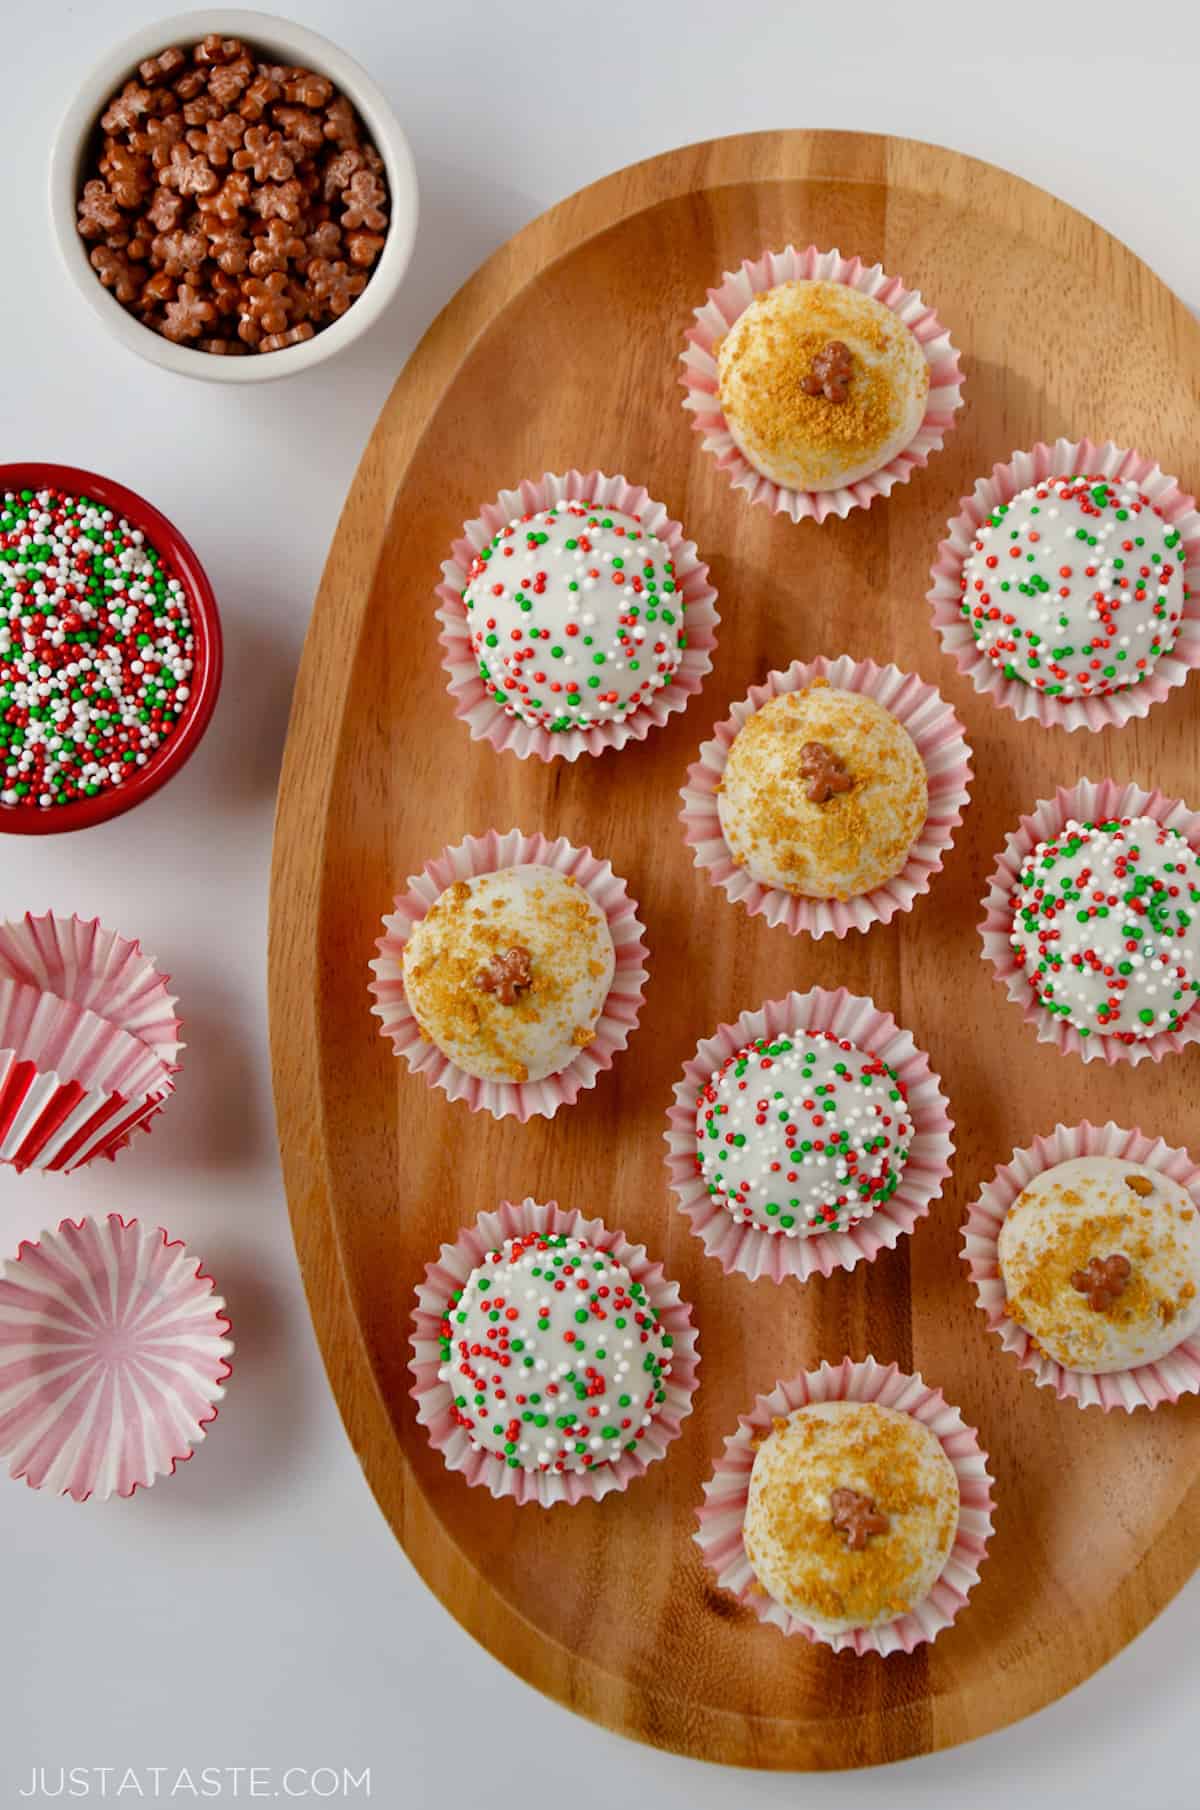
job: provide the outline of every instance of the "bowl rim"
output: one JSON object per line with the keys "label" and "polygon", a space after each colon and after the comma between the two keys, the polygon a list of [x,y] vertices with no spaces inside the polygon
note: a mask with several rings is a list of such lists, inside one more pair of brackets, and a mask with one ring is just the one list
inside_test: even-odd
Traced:
{"label": "bowl rim", "polygon": [[29,809],[0,805],[0,834],[50,835],[85,829],[123,815],[157,792],[186,764],[204,736],[214,712],[223,672],[223,639],[216,597],[206,572],[188,539],[157,509],[139,494],[100,474],[55,462],[18,461],[0,464],[0,490],[56,488],[73,495],[86,494],[118,511],[135,526],[144,529],[158,551],[170,560],[186,587],[195,643],[194,664],[189,705],[178,728],[135,776],[115,789],[62,806]]}
{"label": "bowl rim", "polygon": [[[407,136],[382,91],[355,59],[323,35],[284,17],[254,10],[194,10],[151,21],[127,36],[100,58],[81,82],[60,119],[49,158],[49,197],[53,233],[66,274],[102,325],[130,351],[178,375],[209,382],[243,384],[279,380],[319,365],[368,331],[394,298],[411,260],[419,212],[419,194],[414,160]],[[299,345],[263,357],[225,358],[175,345],[131,316],[98,281],[76,229],[76,203],[84,153],[106,102],[142,59],[173,43],[199,40],[210,32],[237,37],[326,74],[355,105],[386,165],[392,212],[383,251],[364,291],[340,319]]]}

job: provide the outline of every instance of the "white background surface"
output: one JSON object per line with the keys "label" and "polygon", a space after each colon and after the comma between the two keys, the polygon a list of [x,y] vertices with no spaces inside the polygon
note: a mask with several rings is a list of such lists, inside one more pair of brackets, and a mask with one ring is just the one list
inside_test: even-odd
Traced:
{"label": "white background surface", "polygon": [[0,1806],[19,1803],[33,1766],[371,1767],[375,1800],[402,1810],[512,1810],[530,1804],[893,1806],[1194,1806],[1194,1719],[1200,1671],[1197,1582],[1105,1673],[1036,1719],[965,1749],[869,1774],[798,1778],[727,1774],[631,1745],[546,1704],[469,1641],[418,1580],[372,1503],[325,1384],[295,1264],[274,1146],[265,1003],[266,898],[273,794],[292,678],[321,565],[354,467],[395,372],[436,310],[488,252],[546,205],[621,164],[707,135],[788,124],[875,128],[940,141],[1011,167],[1080,207],[1128,242],[1188,301],[1200,300],[1200,243],[1193,229],[1198,28],[1192,8],[1139,30],[1130,7],[806,5],[505,0],[294,0],[292,15],[333,37],[371,69],[412,136],[424,209],[413,272],[396,307],[365,342],[309,377],[241,392],[182,382],[116,349],[58,276],[44,198],[47,145],[75,79],[109,44],[155,14],[144,0],[106,0],[105,6],[1,3],[0,458],[54,458],[101,470],[148,494],[196,544],[222,603],[229,659],[224,694],[208,741],[181,779],[130,817],[77,838],[0,840],[0,916],[75,908],[143,941],[175,979],[189,1043],[177,1098],[153,1133],[113,1167],[56,1180],[0,1171],[2,1250],[65,1215],[118,1209],[164,1223],[203,1256],[229,1300],[239,1348],[228,1403],[196,1461],[134,1501],[80,1507],[0,1480]]}

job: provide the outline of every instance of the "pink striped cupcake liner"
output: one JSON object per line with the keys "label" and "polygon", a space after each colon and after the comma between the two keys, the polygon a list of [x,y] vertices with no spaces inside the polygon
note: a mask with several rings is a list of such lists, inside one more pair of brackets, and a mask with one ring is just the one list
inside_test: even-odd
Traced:
{"label": "pink striped cupcake liner", "polygon": [[[863,931],[909,909],[941,869],[967,804],[972,776],[971,753],[961,722],[937,690],[915,675],[844,656],[831,661],[823,656],[770,673],[715,726],[714,739],[703,743],[680,794],[684,807],[680,815],[695,865],[752,916],[761,914],[770,926],[784,925],[791,934],[844,936],[850,930]],[[903,868],[890,880],[869,892],[846,900],[821,900],[802,897],[756,882],[735,859],[722,830],[717,802],[731,745],[743,723],[774,696],[804,689],[820,678],[836,688],[867,695],[889,710],[907,730],[925,764],[929,795],[928,816]]]}
{"label": "pink striped cupcake liner", "polygon": [[[706,304],[695,311],[696,325],[687,330],[681,382],[686,392],[683,406],[692,413],[694,430],[703,436],[703,450],[713,455],[736,489],[796,522],[809,517],[820,523],[832,514],[844,518],[856,507],[867,507],[879,496],[885,497],[942,447],[960,406],[963,380],[957,352],[935,312],[926,305],[918,291],[907,289],[899,279],[886,275],[879,263],[868,267],[858,258],[844,258],[837,249],[824,253],[811,245],[801,251],[790,245],[781,252],[766,252],[756,261],[744,260],[739,270],[725,273],[719,286],[709,290]],[[874,298],[897,314],[917,339],[929,367],[930,387],[925,415],[912,441],[886,465],[849,486],[827,491],[798,491],[775,483],[752,467],[735,443],[719,401],[717,353],[721,341],[757,294],[788,281],[813,279],[844,284]]]}
{"label": "pink striped cupcake liner", "polygon": [[[452,544],[451,558],[442,564],[443,581],[437,588],[443,662],[457,715],[467,723],[472,740],[487,740],[496,749],[529,758],[574,760],[646,738],[652,726],[661,727],[672,713],[683,710],[711,668],[719,622],[716,591],[692,541],[645,488],[595,469],[585,474],[574,468],[562,475],[547,473],[539,480],[526,479],[482,507],[479,517],[465,524],[462,537]],[[656,693],[629,717],[585,730],[550,731],[508,714],[481,676],[472,643],[463,596],[473,558],[511,521],[548,509],[561,500],[601,504],[634,517],[670,550],[684,611],[687,646],[671,683]]]}
{"label": "pink striped cupcake liner", "polygon": [[181,1048],[175,999],[167,992],[167,981],[137,944],[101,927],[98,921],[47,915],[0,924],[0,1160],[22,1169],[75,1170],[100,1157],[114,1158],[138,1127],[145,1130],[173,1092]]}
{"label": "pink striped cupcake liner", "polygon": [[[720,1027],[700,1043],[676,1084],[665,1135],[670,1186],[694,1233],[726,1272],[780,1282],[789,1277],[802,1281],[875,1259],[881,1250],[892,1249],[928,1213],[950,1175],[953,1125],[940,1081],[910,1035],[873,1002],[845,991],[815,988],[804,994],[793,992]],[[792,1237],[736,1221],[725,1207],[708,1194],[696,1157],[697,1094],[728,1058],[758,1037],[776,1038],[798,1029],[833,1032],[839,1039],[884,1060],[900,1078],[914,1126],[909,1156],[897,1191],[868,1217],[846,1231]]]}
{"label": "pink striped cupcake liner", "polygon": [[[1059,438],[1052,447],[1038,441],[1029,451],[1014,452],[1009,462],[994,465],[991,476],[978,479],[973,494],[960,500],[960,512],[949,524],[947,537],[939,546],[928,597],[943,648],[978,691],[1022,720],[1035,719],[1044,726],[1098,731],[1146,716],[1153,704],[1163,701],[1200,663],[1200,519],[1194,499],[1182,491],[1177,480],[1139,452],[1084,438],[1077,442]],[[1184,552],[1184,580],[1189,592],[1174,649],[1160,657],[1143,682],[1104,697],[1073,699],[1054,698],[1018,678],[1008,679],[978,646],[962,611],[963,569],[977,532],[998,505],[1010,501],[1017,493],[1048,478],[1080,475],[1137,483],[1170,525],[1180,530]]]}
{"label": "pink striped cupcake liner", "polygon": [[[411,1069],[454,1100],[464,1100],[472,1111],[485,1110],[497,1119],[514,1115],[523,1123],[533,1116],[553,1117],[561,1106],[573,1104],[581,1091],[592,1086],[626,1044],[637,1024],[647,978],[645,932],[623,879],[615,875],[610,864],[560,838],[553,841],[513,829],[502,835],[493,830],[482,837],[469,836],[425,865],[422,874],[409,877],[407,890],[395,898],[393,911],[383,919],[385,935],[376,942],[380,954],[369,964],[375,976],[369,987],[375,1001],[371,1009],[381,1022],[381,1030]],[[460,880],[523,864],[545,865],[576,881],[605,916],[614,944],[616,970],[593,1041],[579,1051],[565,1070],[537,1082],[509,1083],[481,1080],[470,1075],[424,1037],[408,1003],[403,981],[403,950],[414,928],[445,889]]]}
{"label": "pink striped cupcake liner", "polygon": [[1200,1339],[1184,1340],[1160,1361],[1096,1376],[1069,1371],[1038,1348],[1026,1330],[1009,1317],[998,1255],[998,1239],[1002,1223],[1019,1195],[1044,1170],[1081,1156],[1114,1157],[1161,1171],[1186,1189],[1200,1210],[1200,1169],[1186,1151],[1145,1136],[1140,1128],[1126,1129],[1111,1122],[1096,1127],[1086,1120],[1072,1128],[1058,1124],[1052,1133],[1036,1138],[1031,1147],[1015,1150],[1008,1163],[1002,1165],[969,1208],[963,1230],[963,1254],[989,1327],[1040,1387],[1052,1387],[1059,1400],[1073,1400],[1079,1407],[1100,1406],[1105,1410],[1151,1408],[1200,1392]]}
{"label": "pink striped cupcake liner", "polygon": [[90,1497],[130,1496],[189,1459],[217,1414],[234,1349],[223,1301],[198,1261],[164,1232],[112,1214],[105,1219],[65,1220],[0,1266],[0,1455],[9,1460],[11,1476],[82,1502]]}
{"label": "pink striped cupcake liner", "polygon": [[[699,1354],[689,1306],[681,1300],[678,1285],[665,1277],[661,1263],[651,1261],[643,1247],[576,1211],[527,1198],[522,1203],[503,1202],[495,1211],[481,1213],[473,1226],[462,1229],[454,1243],[442,1245],[439,1259],[427,1266],[413,1315],[411,1371],[418,1419],[449,1470],[460,1473],[468,1485],[487,1487],[493,1497],[549,1508],[560,1502],[598,1501],[610,1493],[622,1491],[664,1455],[690,1413],[698,1379]],[[638,1449],[585,1472],[534,1472],[512,1468],[494,1454],[476,1449],[452,1416],[453,1392],[439,1377],[441,1332],[454,1294],[486,1256],[508,1240],[529,1233],[560,1235],[583,1241],[619,1261],[644,1291],[663,1328],[673,1338],[671,1372],[666,1382],[666,1397]]]}
{"label": "pink striped cupcake liner", "polygon": [[[836,1650],[880,1654],[907,1653],[934,1639],[953,1622],[975,1585],[993,1527],[991,1479],[978,1435],[937,1389],[930,1388],[919,1374],[907,1375],[894,1364],[882,1366],[871,1357],[858,1364],[846,1358],[837,1366],[826,1363],[758,1397],[749,1415],[740,1417],[737,1431],[726,1439],[724,1452],[705,1485],[694,1538],[717,1582],[762,1622]],[[810,1403],[836,1400],[872,1402],[909,1414],[933,1431],[955,1470],[960,1490],[960,1513],[955,1541],[944,1568],[928,1595],[901,1617],[880,1626],[831,1636],[820,1632],[771,1599],[757,1582],[744,1545],[744,1522],[757,1435],[771,1430],[775,1421]]]}
{"label": "pink striped cupcake liner", "polygon": [[1059,787],[1053,799],[1038,801],[1031,815],[1021,816],[1019,828],[1008,836],[983,901],[986,916],[980,926],[984,953],[1011,1000],[1022,1009],[1025,1020],[1036,1028],[1038,1039],[1089,1061],[1138,1063],[1147,1059],[1158,1060],[1200,1039],[1200,1009],[1193,1008],[1175,1029],[1142,1039],[1119,1034],[1082,1036],[1067,1020],[1052,1016],[1040,1005],[1022,968],[1016,963],[1010,943],[1014,919],[1013,892],[1024,859],[1037,844],[1060,833],[1068,821],[1095,822],[1139,816],[1148,817],[1181,833],[1195,852],[1200,852],[1200,817],[1181,802],[1158,791],[1148,792],[1132,784],[1082,779],[1072,788]]}

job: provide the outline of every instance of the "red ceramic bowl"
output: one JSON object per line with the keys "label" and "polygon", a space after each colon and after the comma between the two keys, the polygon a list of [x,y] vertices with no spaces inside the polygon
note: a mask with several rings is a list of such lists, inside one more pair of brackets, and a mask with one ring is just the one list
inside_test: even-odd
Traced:
{"label": "red ceramic bowl", "polygon": [[0,833],[53,834],[91,827],[129,811],[163,786],[188,761],[208,727],[219,691],[223,660],[222,635],[215,597],[210,582],[192,547],[167,519],[136,493],[98,474],[56,463],[0,463],[0,491],[53,488],[68,494],[83,494],[105,504],[142,531],[170,563],[186,589],[194,636],[194,665],[188,709],[167,741],[128,782],[95,797],[44,809],[0,805]]}

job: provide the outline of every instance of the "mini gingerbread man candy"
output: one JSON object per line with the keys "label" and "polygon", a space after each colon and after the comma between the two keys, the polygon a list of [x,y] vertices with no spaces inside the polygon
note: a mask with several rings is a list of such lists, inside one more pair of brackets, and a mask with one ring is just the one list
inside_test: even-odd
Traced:
{"label": "mini gingerbread man candy", "polygon": [[220,117],[227,109],[221,106],[208,91],[204,90],[184,104],[182,110],[185,123],[190,127],[199,127]]}
{"label": "mini gingerbread man candy", "polygon": [[335,317],[342,316],[365,287],[367,278],[363,275],[352,273],[344,262],[331,262],[324,260],[314,260],[308,267],[309,287],[320,305]]}
{"label": "mini gingerbread man candy", "polygon": [[847,1487],[837,1487],[831,1492],[830,1501],[832,1526],[844,1536],[847,1549],[854,1551],[863,1551],[872,1535],[879,1535],[888,1531],[890,1524],[888,1516],[876,1510],[873,1500]]}
{"label": "mini gingerbread man candy", "polygon": [[251,126],[244,134],[244,145],[233,158],[234,168],[251,171],[256,182],[286,182],[294,173],[294,160],[288,153],[281,135],[263,125]]}
{"label": "mini gingerbread man candy", "polygon": [[148,308],[168,303],[174,299],[177,286],[175,279],[160,268],[143,285],[140,300]]}
{"label": "mini gingerbread man candy", "polygon": [[239,103],[238,111],[243,119],[252,123],[262,122],[268,109],[282,95],[282,86],[260,67],[259,71],[244,92]]}
{"label": "mini gingerbread man candy", "polygon": [[1071,1277],[1071,1286],[1077,1292],[1086,1296],[1089,1308],[1098,1313],[1106,1312],[1122,1294],[1132,1274],[1132,1266],[1127,1257],[1118,1253],[1104,1258],[1092,1257],[1084,1269],[1075,1271]]}
{"label": "mini gingerbread man candy", "polygon": [[204,328],[215,320],[216,311],[211,302],[204,299],[191,284],[181,284],[174,301],[166,306],[163,334],[177,343],[189,339],[199,338]]}
{"label": "mini gingerbread man candy", "polygon": [[364,169],[355,173],[347,184],[342,215],[342,226],[347,229],[366,227],[373,231],[381,231],[387,226],[386,203],[386,192],[381,182],[370,170]]}
{"label": "mini gingerbread man candy", "polygon": [[829,342],[814,356],[810,371],[802,381],[803,391],[810,396],[822,396],[831,403],[840,404],[846,401],[853,372],[853,361],[849,349],[843,342],[835,340]]}
{"label": "mini gingerbread man candy", "polygon": [[850,791],[855,783],[840,758],[824,743],[810,740],[802,746],[800,752],[800,767],[803,777],[809,781],[805,795],[811,802],[824,805],[834,796]]}
{"label": "mini gingerbread man candy", "polygon": [[171,90],[179,102],[191,102],[205,90],[205,75],[203,69],[187,68],[171,83]]}
{"label": "mini gingerbread man candy", "polygon": [[219,188],[219,178],[205,157],[196,154],[185,144],[177,143],[172,147],[170,161],[161,172],[161,184],[184,196],[206,196]]}
{"label": "mini gingerbread man candy", "polygon": [[264,279],[250,278],[242,287],[242,314],[264,335],[273,335],[284,332],[289,324],[290,309],[286,274],[277,271]]}
{"label": "mini gingerbread man candy", "polygon": [[494,995],[500,1005],[513,1006],[522,993],[530,988],[533,979],[530,952],[523,947],[514,946],[502,954],[498,952],[475,976],[475,986],[482,992]]}
{"label": "mini gingerbread man candy", "polygon": [[126,83],[120,95],[115,97],[101,117],[100,124],[103,131],[112,134],[128,131],[147,115],[150,109],[150,93],[145,87],[131,81]]}
{"label": "mini gingerbread man candy", "polygon": [[277,271],[284,271],[291,264],[306,260],[307,254],[306,242],[282,219],[273,219],[255,234],[248,266],[255,277],[264,278]]}
{"label": "mini gingerbread man candy", "polygon": [[263,221],[279,219],[293,226],[300,219],[304,196],[300,183],[293,179],[282,183],[265,185],[253,191],[252,204]]}
{"label": "mini gingerbread man candy", "polygon": [[253,193],[248,175],[242,172],[231,172],[214,192],[200,197],[198,205],[205,214],[213,215],[226,224],[233,224],[239,221],[242,212],[249,207]]}
{"label": "mini gingerbread man candy", "polygon": [[239,275],[247,269],[252,249],[252,240],[235,225],[227,225],[208,216],[205,229],[209,257],[216,263],[220,271],[230,276]]}
{"label": "mini gingerbread man candy", "polygon": [[305,242],[309,257],[313,259],[335,259],[342,249],[342,235],[340,227],[333,221],[328,219],[318,223],[307,236]]}
{"label": "mini gingerbread man candy", "polygon": [[329,103],[333,95],[333,84],[326,78],[309,71],[299,70],[293,79],[285,84],[285,94],[290,103],[318,111]]}
{"label": "mini gingerbread man candy", "polygon": [[168,82],[186,66],[186,55],[180,47],[169,47],[157,56],[143,61],[139,66],[139,77],[146,88],[153,88]]}
{"label": "mini gingerbread man candy", "polygon": [[242,144],[246,125],[237,113],[229,113],[206,123],[203,128],[194,128],[187,133],[187,142],[196,153],[204,156],[214,168],[221,168],[233,158],[235,167],[240,167],[235,156]]}
{"label": "mini gingerbread man candy", "polygon": [[300,153],[311,153],[320,149],[324,140],[322,124],[319,118],[303,107],[279,105],[273,109],[273,119],[290,147],[295,146]]}
{"label": "mini gingerbread man candy", "polygon": [[219,33],[209,33],[193,52],[195,62],[198,66],[227,64],[243,54],[244,46],[238,38],[222,38]]}
{"label": "mini gingerbread man candy", "polygon": [[147,209],[147,222],[157,232],[173,232],[182,217],[186,204],[183,195],[177,195],[172,188],[156,188],[153,199]]}
{"label": "mini gingerbread man candy", "polygon": [[223,109],[235,109],[244,91],[254,76],[254,66],[249,56],[243,55],[230,62],[213,68],[209,81],[209,93],[216,104]]}
{"label": "mini gingerbread man candy", "polygon": [[332,202],[345,190],[352,177],[365,166],[361,150],[355,145],[341,150],[326,164],[323,182],[323,192],[326,202]]}
{"label": "mini gingerbread man candy", "polygon": [[347,251],[350,261],[357,266],[365,268],[372,265],[386,242],[384,235],[365,231],[360,231],[347,234]]}
{"label": "mini gingerbread man candy", "polygon": [[114,199],[122,209],[130,211],[137,209],[153,186],[149,157],[138,153],[114,141],[101,160],[101,170],[108,183]]}
{"label": "mini gingerbread man candy", "polygon": [[105,239],[123,226],[123,216],[105,182],[97,178],[86,183],[77,205],[78,229],[81,236],[88,239]]}
{"label": "mini gingerbread man candy", "polygon": [[219,315],[236,317],[239,313],[242,302],[242,287],[238,278],[219,269],[212,275],[210,292],[211,298]]}
{"label": "mini gingerbread man candy", "polygon": [[207,240],[203,232],[193,229],[177,229],[170,233],[158,235],[152,242],[153,257],[160,269],[168,276],[177,278],[200,269],[207,254]]}
{"label": "mini gingerbread man candy", "polygon": [[262,338],[258,350],[267,353],[285,349],[290,346],[305,342],[313,337],[315,329],[310,322],[305,321],[297,324],[282,333]]}
{"label": "mini gingerbread man candy", "polygon": [[181,112],[171,112],[160,118],[154,118],[146,120],[143,132],[138,135],[138,145],[150,158],[154,172],[159,173],[170,164],[173,149],[184,137],[185,123]]}
{"label": "mini gingerbread man candy", "polygon": [[358,146],[360,134],[356,115],[348,100],[343,96],[338,96],[325,110],[323,136],[341,149]]}
{"label": "mini gingerbread man candy", "polygon": [[126,305],[133,302],[141,292],[146,276],[145,267],[132,266],[126,252],[105,246],[98,246],[92,250],[89,261],[97,272],[103,286],[111,291],[119,302]]}

